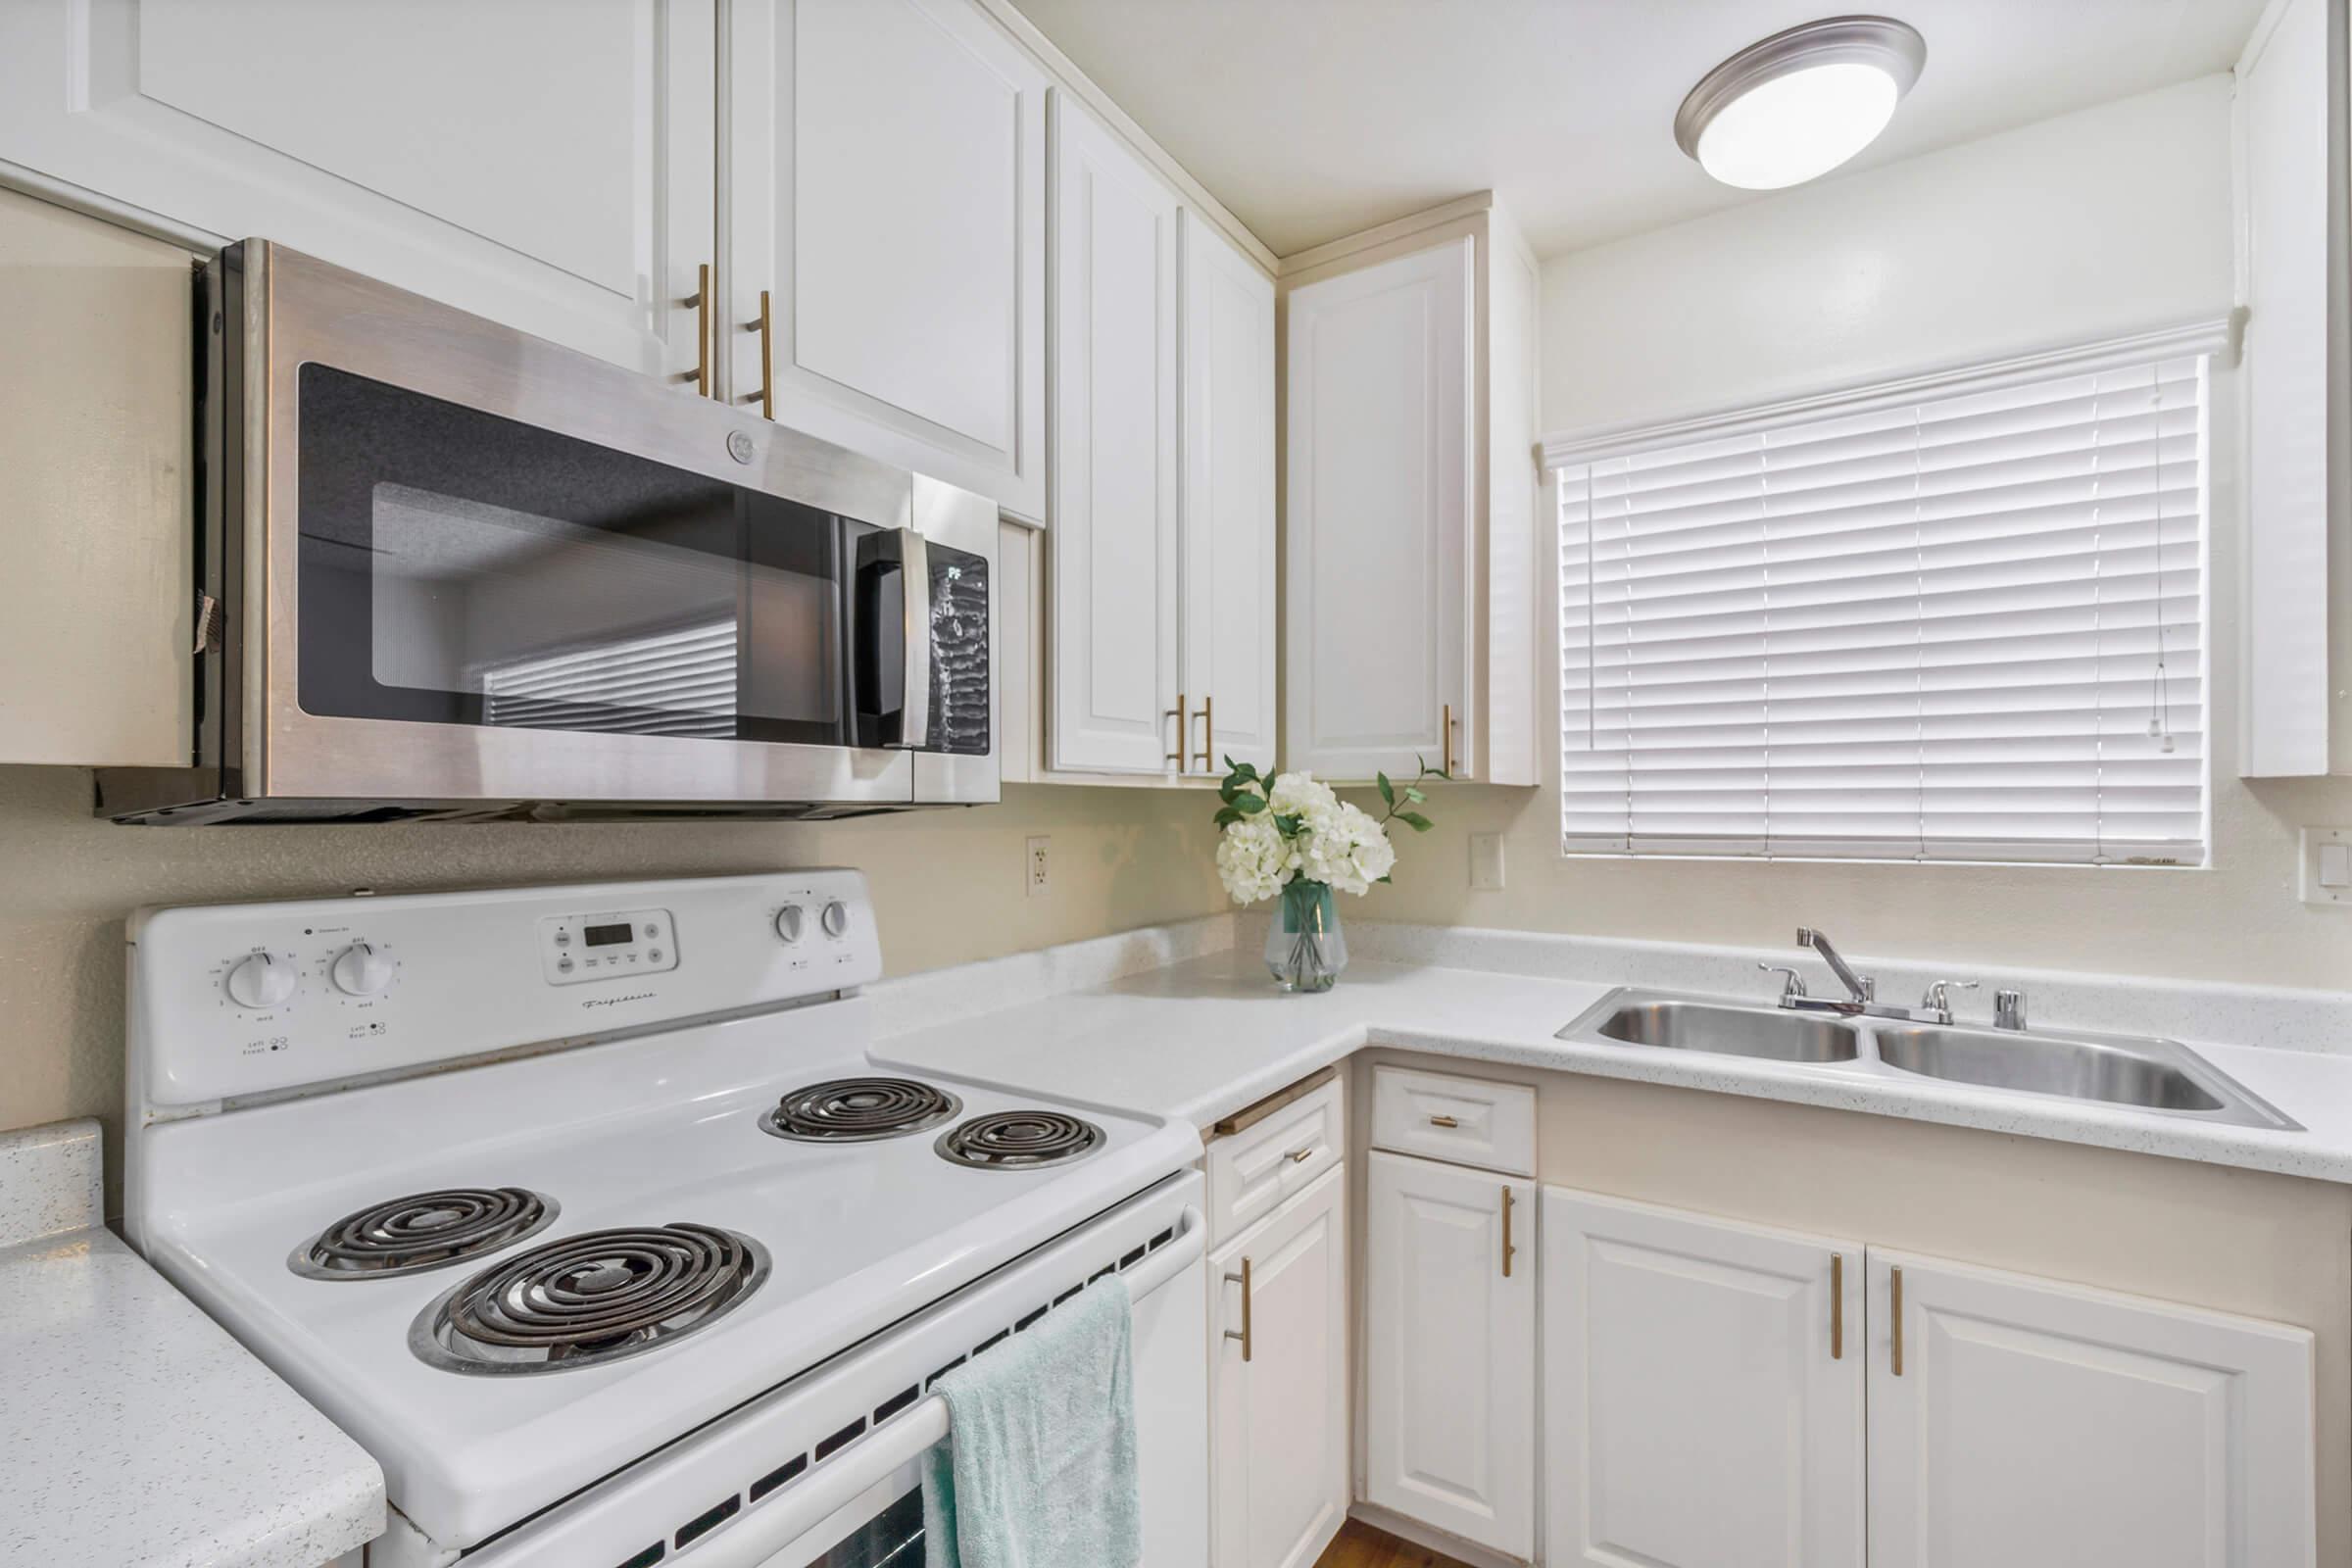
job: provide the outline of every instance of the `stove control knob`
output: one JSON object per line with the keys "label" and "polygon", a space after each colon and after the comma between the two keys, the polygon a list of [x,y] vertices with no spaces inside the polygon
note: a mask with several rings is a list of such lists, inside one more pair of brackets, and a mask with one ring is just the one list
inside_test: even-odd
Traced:
{"label": "stove control knob", "polygon": [[225,987],[232,1001],[247,1008],[266,1008],[284,1003],[295,990],[296,977],[291,963],[279,960],[267,952],[256,952],[235,964],[228,973]]}
{"label": "stove control knob", "polygon": [[843,903],[837,900],[827,903],[821,913],[821,923],[826,934],[830,937],[838,939],[846,933],[849,923],[848,910]]}
{"label": "stove control knob", "polygon": [[788,945],[796,944],[801,940],[805,925],[805,910],[801,906],[788,904],[779,910],[774,919],[774,928],[779,938]]}
{"label": "stove control knob", "polygon": [[393,970],[392,962],[369,943],[362,941],[353,944],[336,956],[330,968],[330,975],[336,987],[346,995],[367,996],[382,991],[390,981]]}

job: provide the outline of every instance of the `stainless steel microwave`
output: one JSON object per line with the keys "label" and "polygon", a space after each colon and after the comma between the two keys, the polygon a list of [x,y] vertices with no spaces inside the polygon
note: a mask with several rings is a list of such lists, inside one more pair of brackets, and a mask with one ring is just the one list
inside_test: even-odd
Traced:
{"label": "stainless steel microwave", "polygon": [[873,461],[715,402],[258,240],[227,248],[200,277],[197,726],[188,768],[100,771],[99,814],[143,823],[756,815],[814,817],[998,800],[994,582],[998,514],[989,499]]}

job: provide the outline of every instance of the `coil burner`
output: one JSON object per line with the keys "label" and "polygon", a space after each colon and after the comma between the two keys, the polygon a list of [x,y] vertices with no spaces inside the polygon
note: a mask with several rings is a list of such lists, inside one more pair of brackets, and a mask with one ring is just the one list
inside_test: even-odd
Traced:
{"label": "coil burner", "polygon": [[961,1110],[961,1101],[947,1092],[913,1080],[884,1077],[858,1077],[826,1081],[798,1089],[761,1116],[760,1126],[771,1135],[794,1141],[836,1143],[875,1141],[918,1132],[954,1117]]}
{"label": "coil burner", "polygon": [[1070,1114],[1047,1110],[1014,1110],[982,1115],[963,1122],[941,1137],[935,1146],[939,1154],[953,1162],[983,1169],[1027,1170],[1054,1165],[1083,1157],[1104,1143],[1102,1130]]}
{"label": "coil burner", "polygon": [[486,1189],[447,1189],[406,1196],[349,1214],[295,1250],[288,1259],[289,1268],[305,1277],[332,1280],[380,1278],[427,1271],[480,1256],[537,1233],[561,1211],[555,1200],[520,1188]]}
{"label": "coil burner", "polygon": [[684,1222],[662,1226],[593,1231],[543,1244],[474,1276],[432,1302],[411,1327],[410,1346],[427,1363],[446,1370],[481,1374],[539,1373],[600,1365],[669,1345],[712,1324],[755,1292],[769,1272],[769,1259],[758,1243],[730,1231]]}

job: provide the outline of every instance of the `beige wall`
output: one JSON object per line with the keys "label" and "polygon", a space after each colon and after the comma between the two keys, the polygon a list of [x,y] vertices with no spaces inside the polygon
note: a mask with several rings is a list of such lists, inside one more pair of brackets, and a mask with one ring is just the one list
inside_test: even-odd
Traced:
{"label": "beige wall", "polygon": [[[106,1117],[112,1146],[122,1093],[123,917],[137,905],[319,896],[366,885],[383,891],[847,865],[866,871],[877,906],[888,973],[899,974],[1207,913],[1225,906],[1212,866],[1214,798],[1199,792],[1008,785],[1003,805],[819,824],[693,823],[292,826],[168,829],[119,827],[90,817],[90,775],[77,769],[0,766],[0,1130],[77,1114]],[[1024,840],[1035,833],[1050,836],[1051,892],[1037,899],[1024,895]]]}
{"label": "beige wall", "polygon": [[[1544,422],[1549,430],[1680,415],[2225,313],[2232,300],[2229,77],[2214,76],[1899,164],[1759,200],[1687,224],[1551,260],[1544,270]],[[1787,947],[1798,922],[1830,929],[1850,952],[1942,959],[1964,974],[2013,963],[2332,988],[2352,987],[2352,910],[2305,907],[2297,898],[2297,827],[2352,824],[2352,781],[2240,782],[2235,776],[2239,490],[2237,374],[2218,368],[2213,379],[2213,866],[2197,871],[1563,858],[1557,851],[1557,782],[1533,791],[1462,786],[1438,795],[1435,831],[1401,846],[1396,885],[1366,900],[1363,913],[1403,920]],[[1498,893],[1468,890],[1468,833],[1505,834],[1507,887]],[[1557,757],[1557,669],[1546,659],[1544,746]]]}

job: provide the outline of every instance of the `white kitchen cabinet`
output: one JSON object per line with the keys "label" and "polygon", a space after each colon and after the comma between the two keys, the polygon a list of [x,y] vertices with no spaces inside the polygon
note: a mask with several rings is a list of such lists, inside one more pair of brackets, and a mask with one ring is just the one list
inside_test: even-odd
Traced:
{"label": "white kitchen cabinet", "polygon": [[1536,1254],[1531,1182],[1382,1152],[1368,1155],[1364,1406],[1367,1501],[1512,1557],[1529,1558],[1534,1550]]}
{"label": "white kitchen cabinet", "polygon": [[163,767],[186,765],[194,732],[191,445],[193,385],[189,253],[14,192],[0,195],[0,546],[22,590],[0,621],[0,762]]}
{"label": "white kitchen cabinet", "polygon": [[1867,1355],[1862,1247],[1549,1187],[1543,1192],[1546,1562],[1552,1568],[1619,1568],[1632,1561],[1663,1568],[1860,1568],[1865,1559],[1864,1406]]}
{"label": "white kitchen cabinet", "polygon": [[1054,769],[1160,774],[1172,770],[1181,736],[1175,722],[1178,412],[1176,195],[1153,171],[1066,95],[1055,94],[1052,106],[1055,171],[1052,219],[1055,326],[1050,568],[1049,757]]}
{"label": "white kitchen cabinet", "polygon": [[1179,707],[1189,730],[1182,772],[1222,775],[1226,757],[1271,773],[1276,755],[1275,525],[1275,300],[1273,282],[1220,233],[1188,210],[1183,219],[1183,478],[1180,508],[1182,682]]}
{"label": "white kitchen cabinet", "polygon": [[[1046,519],[1046,71],[969,0],[727,0],[730,99],[725,187],[727,394],[744,407],[768,407],[778,421],[993,498],[1004,512],[1035,523]],[[769,298],[765,342],[760,327],[761,293]]]}
{"label": "white kitchen cabinet", "polygon": [[1310,1568],[1345,1521],[1348,1502],[1348,1303],[1345,1166],[1337,1166],[1211,1256],[1208,1277],[1217,1307],[1209,1314],[1213,1560],[1216,1568]]}
{"label": "white kitchen cabinet", "polygon": [[625,0],[585,8],[564,0],[414,6],[319,5],[311,0],[210,0],[205,4],[24,0],[0,8],[0,156],[50,183],[199,240],[263,237],[636,369],[692,380],[698,350],[697,269],[713,262],[714,0]]}
{"label": "white kitchen cabinet", "polygon": [[1285,261],[1287,677],[1284,762],[1334,780],[1414,775],[1417,760],[1464,778],[1520,785],[1537,783],[1536,497],[1536,272],[1506,215],[1483,197],[1468,210],[1423,229],[1401,224]]}
{"label": "white kitchen cabinet", "polygon": [[2088,1563],[2143,1568],[2302,1568],[2316,1561],[2313,1337],[2304,1330],[1876,1249],[1869,1253],[1869,1558],[1872,1568],[2070,1568]]}

